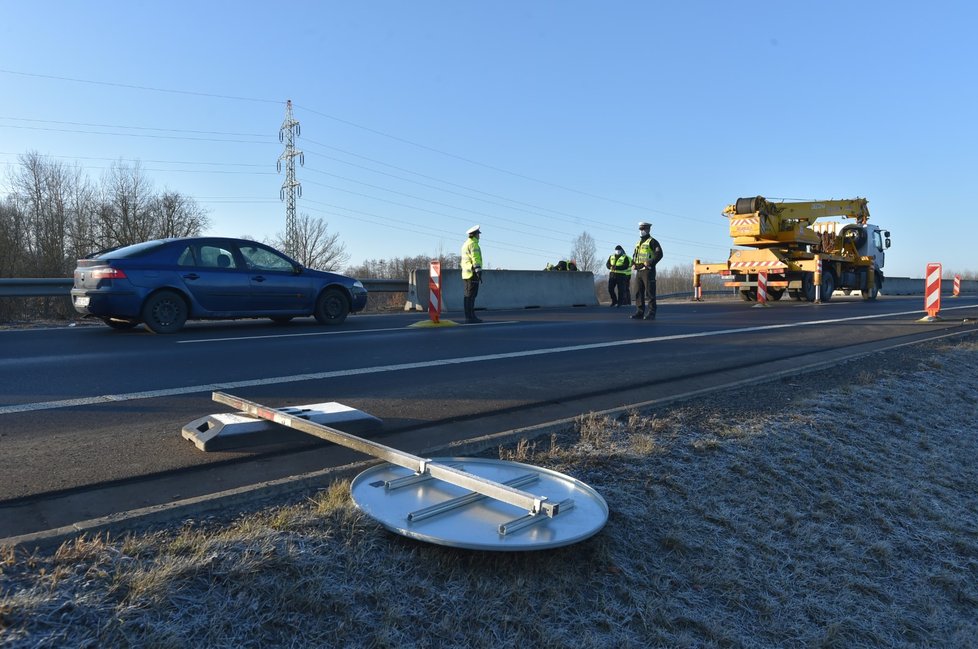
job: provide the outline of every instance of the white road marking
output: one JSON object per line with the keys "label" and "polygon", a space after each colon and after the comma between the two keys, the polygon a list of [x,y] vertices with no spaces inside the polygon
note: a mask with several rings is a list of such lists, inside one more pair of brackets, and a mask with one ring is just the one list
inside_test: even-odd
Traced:
{"label": "white road marking", "polygon": [[[52,401],[10,405],[0,407],[0,415],[146,399],[175,396],[200,392],[223,391],[249,387],[339,378],[480,362],[636,345],[677,340],[757,332],[898,316],[920,314],[920,310],[879,314],[788,323],[693,333],[651,337],[492,354],[444,359],[343,370],[198,385]],[[942,311],[965,308],[975,308],[971,306],[948,307]]]}
{"label": "white road marking", "polygon": [[[396,331],[402,332],[406,331],[406,327],[393,327],[365,330],[322,331],[299,333],[287,333],[232,337],[182,340],[175,341],[179,344],[214,343],[233,342],[246,340],[273,339],[295,337],[328,336]],[[487,326],[516,323],[519,321],[495,321],[482,323],[475,325],[464,325],[468,327],[477,326]]]}

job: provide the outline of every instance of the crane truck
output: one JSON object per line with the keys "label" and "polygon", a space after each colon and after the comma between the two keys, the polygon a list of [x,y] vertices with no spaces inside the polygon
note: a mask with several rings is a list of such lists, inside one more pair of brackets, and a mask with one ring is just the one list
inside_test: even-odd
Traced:
{"label": "crane truck", "polygon": [[[869,223],[868,201],[864,198],[840,200],[776,202],[757,196],[739,199],[722,211],[729,220],[729,232],[735,246],[726,262],[708,263],[694,262],[694,299],[701,298],[701,275],[719,275],[725,279],[724,286],[737,288],[744,301],[755,301],[757,297],[758,273],[765,273],[768,300],[778,300],[786,293],[795,300],[828,301],[836,289],[846,291],[859,290],[865,300],[875,300],[882,286],[885,251],[891,245],[890,232]],[[855,222],[816,221],[831,217],[844,217]]]}

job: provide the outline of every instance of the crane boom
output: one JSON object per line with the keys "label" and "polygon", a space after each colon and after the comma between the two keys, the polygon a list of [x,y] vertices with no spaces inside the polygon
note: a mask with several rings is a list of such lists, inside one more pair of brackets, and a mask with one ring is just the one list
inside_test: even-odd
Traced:
{"label": "crane boom", "polygon": [[855,219],[858,224],[865,225],[869,218],[868,201],[863,198],[839,200],[784,202],[776,203],[759,196],[749,198],[739,198],[735,204],[727,206],[722,213],[730,219],[730,234],[735,245],[758,248],[781,247],[793,247],[800,248],[818,243],[819,235],[810,227],[817,219],[838,216]]}

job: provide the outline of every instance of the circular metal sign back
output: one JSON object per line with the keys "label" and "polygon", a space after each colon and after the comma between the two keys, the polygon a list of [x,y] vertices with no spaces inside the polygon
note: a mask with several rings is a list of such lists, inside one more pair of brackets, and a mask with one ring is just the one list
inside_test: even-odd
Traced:
{"label": "circular metal sign back", "polygon": [[451,465],[455,468],[547,499],[551,503],[561,503],[558,514],[550,518],[543,512],[530,517],[528,511],[435,478],[412,480],[413,472],[400,466],[385,464],[370,468],[358,475],[351,484],[351,494],[357,506],[389,530],[408,537],[441,545],[471,549],[497,551],[521,551],[547,549],[572,544],[596,534],[607,522],[608,507],[604,499],[588,485],[558,472],[521,463],[502,460],[460,457],[456,458],[435,458],[430,461]]}

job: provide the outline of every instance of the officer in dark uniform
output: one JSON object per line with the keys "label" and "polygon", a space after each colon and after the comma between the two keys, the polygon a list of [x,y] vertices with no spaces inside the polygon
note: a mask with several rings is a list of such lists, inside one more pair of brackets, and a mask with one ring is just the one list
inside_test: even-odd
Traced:
{"label": "officer in dark uniform", "polygon": [[[636,245],[632,259],[632,266],[636,272],[636,282],[635,299],[637,310],[630,318],[637,319],[655,320],[657,307],[656,300],[656,266],[663,256],[663,251],[658,241],[650,236],[651,224],[644,222],[639,222],[640,239]],[[648,309],[646,312],[646,303],[648,303]]]}

